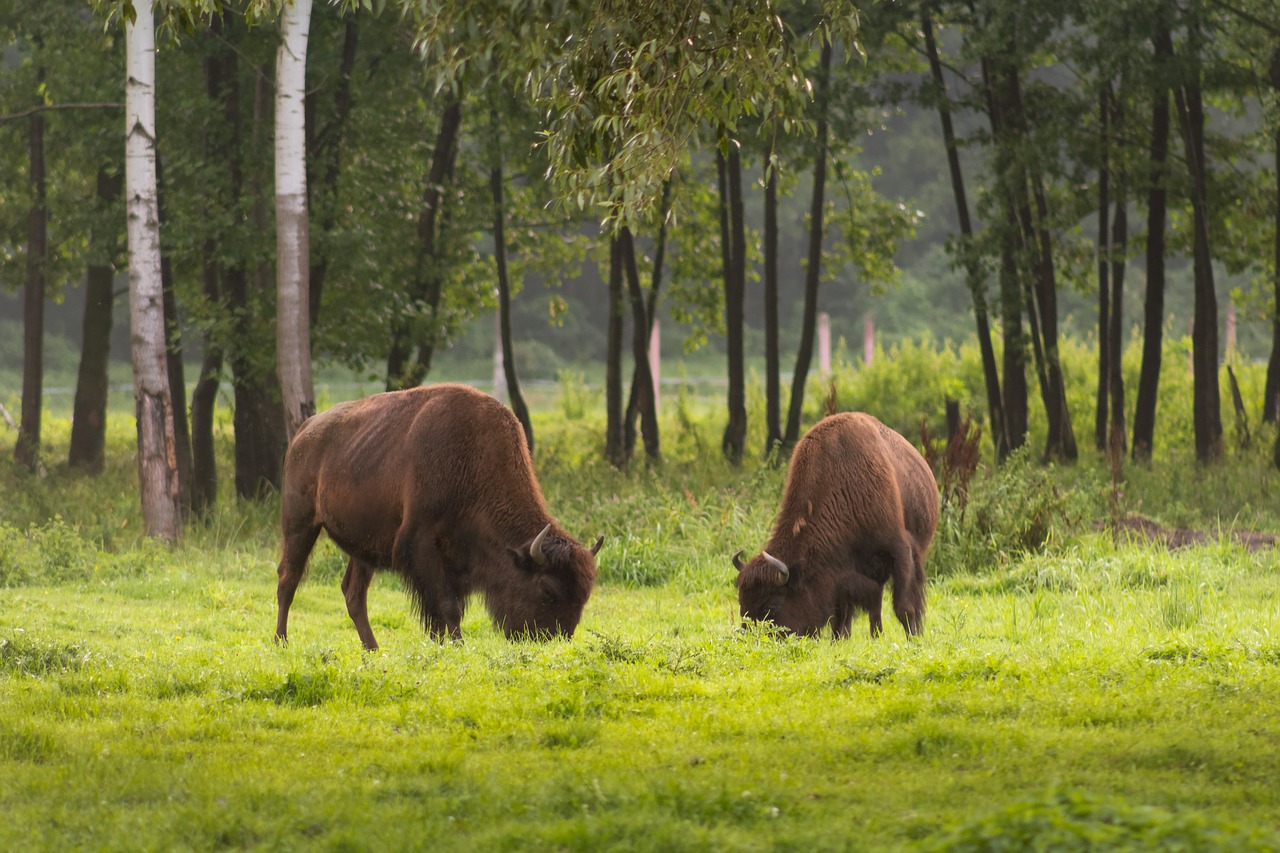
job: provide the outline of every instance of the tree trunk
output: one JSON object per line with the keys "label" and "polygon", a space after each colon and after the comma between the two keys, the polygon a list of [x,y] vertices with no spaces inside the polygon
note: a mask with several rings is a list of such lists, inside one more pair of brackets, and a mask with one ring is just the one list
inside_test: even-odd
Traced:
{"label": "tree trunk", "polygon": [[[179,504],[184,517],[191,511],[191,480],[192,466],[190,436],[187,415],[185,392],[186,386],[179,318],[173,280],[171,260],[161,246],[161,274],[165,339],[166,368],[173,405],[175,451],[178,477]],[[163,163],[163,158],[157,156],[156,165],[159,226],[162,232],[168,228]]]}
{"label": "tree trunk", "polygon": [[937,48],[930,16],[927,7],[922,13],[922,26],[938,101],[938,105],[961,235],[960,250],[973,303],[982,360],[993,444],[998,459],[1007,458],[1009,447],[1004,416],[999,374],[989,326],[989,312],[985,296],[981,268],[973,248],[973,233],[962,174],[958,147],[953,126],[941,63]]}
{"label": "tree trunk", "polygon": [[[1127,177],[1122,170],[1118,170],[1115,207],[1110,245],[1111,259],[1111,304],[1109,314],[1108,345],[1111,355],[1107,380],[1110,402],[1109,430],[1115,435],[1122,453],[1126,450],[1125,398],[1123,376],[1123,306],[1127,243]],[[1117,113],[1116,131],[1121,131],[1120,117]]]}
{"label": "tree trunk", "polygon": [[[1134,417],[1132,452],[1136,460],[1149,461],[1152,455],[1159,379],[1162,357],[1165,275],[1165,235],[1167,207],[1167,164],[1170,124],[1168,85],[1159,81],[1153,94],[1152,130],[1149,154],[1149,180],[1147,206],[1146,270],[1146,290],[1144,302],[1143,354]],[[1157,68],[1168,67],[1172,45],[1167,29],[1162,27],[1155,40]]]}
{"label": "tree trunk", "polygon": [[1188,167],[1192,181],[1194,285],[1194,323],[1192,335],[1193,389],[1193,417],[1197,460],[1203,463],[1219,460],[1223,453],[1223,431],[1221,419],[1218,373],[1218,319],[1209,230],[1208,171],[1204,146],[1204,119],[1200,82],[1201,78],[1198,22],[1193,19],[1190,24],[1187,50],[1189,66],[1174,94]]}
{"label": "tree trunk", "polygon": [[[36,110],[29,118],[29,195],[26,277],[24,289],[24,341],[22,407],[19,431],[15,444],[14,461],[31,472],[36,472],[39,463],[43,393],[43,331],[48,252],[47,228],[48,224],[46,189],[44,132],[45,128],[44,113]],[[43,84],[43,71],[39,71],[38,78]]]}
{"label": "tree trunk", "polygon": [[277,369],[281,383],[286,435],[290,440],[304,421],[316,411],[312,379],[309,312],[310,296],[309,272],[310,268],[306,168],[305,104],[306,59],[312,0],[294,0],[284,5],[281,16],[281,38],[277,59],[275,126],[275,187],[277,254]]}
{"label": "tree trunk", "polygon": [[814,148],[814,172],[810,212],[808,249],[805,276],[805,291],[801,332],[792,384],[787,423],[782,443],[783,455],[788,455],[799,439],[800,435],[805,387],[812,358],[817,315],[817,302],[820,279],[823,235],[824,235],[825,182],[828,153],[828,121],[829,81],[832,49],[829,42],[824,44],[821,52],[815,97],[818,112]]}
{"label": "tree trunk", "polygon": [[[1273,244],[1274,248],[1273,271],[1272,346],[1267,369],[1264,393],[1263,420],[1268,423],[1280,423],[1280,124],[1274,134],[1275,180],[1274,200],[1275,204]],[[1270,82],[1275,94],[1280,98],[1280,46],[1272,54],[1270,69]],[[1276,444],[1277,459],[1280,460],[1280,438]]]}
{"label": "tree trunk", "polygon": [[140,492],[146,534],[175,542],[181,531],[175,447],[173,407],[166,368],[157,193],[154,106],[155,65],[154,20],[150,4],[136,4],[134,22],[126,22],[127,81],[126,86],[126,166],[132,354],[136,408]]}
{"label": "tree trunk", "polygon": [[419,386],[429,371],[436,341],[436,317],[440,308],[444,275],[441,266],[441,252],[438,239],[444,212],[445,189],[452,176],[457,155],[461,116],[459,91],[449,92],[434,147],[418,222],[418,243],[415,275],[408,292],[410,304],[423,306],[430,314],[433,327],[418,344],[416,362],[410,361],[414,341],[411,325],[403,321],[393,323],[392,338],[388,359],[386,388],[392,390]]}
{"label": "tree trunk", "polygon": [[725,311],[728,366],[728,421],[722,438],[722,451],[732,465],[740,465],[743,456],[747,426],[745,395],[744,303],[745,295],[745,227],[741,156],[738,145],[730,141],[726,169],[731,237],[730,263],[725,276]]}
{"label": "tree trunk", "polygon": [[[670,209],[671,184],[669,180],[664,183],[660,212],[660,223],[655,243],[653,271],[645,307],[645,314],[647,322],[644,339],[647,347],[652,339],[664,262],[667,230],[667,215]],[[638,363],[633,369],[631,389],[624,419],[624,437],[625,453],[628,459],[634,451],[637,432],[635,423],[640,414],[639,403],[641,381],[640,376],[641,367]],[[655,386],[646,357],[643,370],[650,375],[650,387]],[[654,387],[654,414],[655,420],[657,415],[656,402],[657,388]]]}
{"label": "tree trunk", "polygon": [[306,121],[307,143],[307,163],[312,170],[307,179],[309,199],[308,208],[322,237],[318,245],[312,245],[309,279],[309,297],[308,314],[311,330],[315,328],[320,313],[323,289],[330,261],[329,252],[322,238],[329,236],[336,229],[338,202],[338,184],[341,171],[342,143],[352,104],[351,83],[358,47],[359,35],[358,10],[346,16],[342,56],[334,98],[335,114],[333,121],[318,133],[314,125],[314,95],[307,96],[308,116]]}
{"label": "tree trunk", "polygon": [[[260,313],[275,285],[273,273],[267,264],[259,264],[252,274],[240,265],[228,270],[225,278],[227,302],[233,317],[234,348],[231,354],[235,405],[234,422],[237,494],[243,498],[257,499],[280,487],[283,456],[287,443],[280,395],[281,385],[275,370],[274,339]],[[255,79],[255,101],[251,144],[255,149],[263,145],[262,132],[271,102],[269,84],[260,74]],[[260,176],[251,183],[254,188],[250,214],[252,226],[261,234],[269,233],[268,201],[263,190],[267,180]]]}
{"label": "tree trunk", "polygon": [[502,353],[502,361],[507,390],[509,404],[523,428],[530,455],[534,449],[534,434],[529,412],[521,391],[517,371],[511,328],[510,305],[510,285],[505,247],[505,210],[501,140],[497,109],[491,103],[490,110],[490,125],[493,149],[493,163],[490,173],[490,186],[493,205],[493,234],[499,304],[499,323]]}
{"label": "tree trunk", "polygon": [[[229,177],[229,195],[220,201],[231,210],[238,211],[241,203],[243,175],[238,144],[242,128],[235,52],[226,45],[223,15],[215,14],[210,18],[208,54],[204,64],[207,96],[212,103],[221,108],[224,120],[221,126],[207,133],[205,154],[210,165],[221,164]],[[198,515],[206,513],[215,503],[217,492],[217,471],[213,424],[214,412],[224,360],[223,343],[212,330],[206,330],[203,341],[203,357],[199,375],[192,393],[190,414],[192,457],[191,500],[192,511]],[[202,248],[202,274],[204,295],[209,305],[226,308],[220,282],[224,269],[218,260],[218,239],[209,237]],[[219,206],[217,199],[209,207]]]}
{"label": "tree trunk", "polygon": [[776,452],[782,443],[780,361],[778,294],[778,167],[772,139],[765,156],[764,233],[764,307],[766,375],[766,455]]}
{"label": "tree trunk", "polygon": [[[105,424],[109,390],[108,370],[114,299],[114,261],[119,251],[117,232],[113,227],[99,230],[92,236],[99,258],[89,265],[86,277],[86,299],[82,328],[82,347],[76,386],[68,461],[70,466],[100,472],[104,464]],[[123,187],[123,175],[102,166],[97,175],[97,200],[104,211],[113,210],[118,205]]]}
{"label": "tree trunk", "polygon": [[622,398],[622,375],[623,321],[622,288],[623,264],[621,242],[616,236],[610,239],[610,268],[608,282],[608,320],[606,366],[606,431],[605,456],[614,467],[624,468],[628,460],[624,438]]}
{"label": "tree trunk", "polygon": [[651,321],[647,315],[643,292],[640,285],[633,237],[628,227],[622,227],[619,237],[625,274],[627,280],[633,316],[633,357],[635,364],[635,379],[632,386],[637,390],[637,405],[641,420],[641,430],[647,458],[651,461],[658,461],[661,455],[654,386],[648,358],[648,336],[645,331],[652,328]]}
{"label": "tree trunk", "polygon": [[1104,454],[1108,448],[1110,353],[1111,298],[1110,289],[1110,202],[1109,198],[1110,184],[1109,164],[1110,124],[1109,87],[1103,86],[1100,93],[1099,118],[1100,123],[1098,184],[1099,190],[1097,255],[1098,273],[1098,364],[1095,418],[1095,449]]}

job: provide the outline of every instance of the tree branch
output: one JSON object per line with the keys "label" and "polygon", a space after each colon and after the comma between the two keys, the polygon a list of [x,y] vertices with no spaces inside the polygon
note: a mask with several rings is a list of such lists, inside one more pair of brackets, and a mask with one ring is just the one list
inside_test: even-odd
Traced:
{"label": "tree branch", "polygon": [[39,112],[60,110],[79,109],[123,109],[125,105],[121,103],[103,102],[105,103],[84,103],[50,104],[41,105],[16,113],[5,115],[0,115],[0,123],[19,120],[29,117]]}

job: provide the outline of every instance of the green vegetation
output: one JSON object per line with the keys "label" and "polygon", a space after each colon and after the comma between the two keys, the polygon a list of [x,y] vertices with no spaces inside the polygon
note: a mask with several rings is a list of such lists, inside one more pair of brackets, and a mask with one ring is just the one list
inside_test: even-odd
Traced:
{"label": "green vegetation", "polygon": [[[273,644],[277,506],[220,500],[173,550],[141,539],[129,416],[112,415],[106,472],[94,479],[59,466],[70,433],[65,417],[48,419],[45,478],[22,474],[11,464],[12,432],[0,439],[0,810],[0,849],[601,849],[1260,850],[1280,847],[1280,740],[1280,559],[1274,549],[1245,550],[1232,535],[1246,529],[1280,532],[1279,472],[1266,464],[1266,447],[1237,452],[1220,467],[1196,467],[1180,435],[1149,469],[1127,467],[1119,484],[1093,453],[1073,469],[1042,468],[1033,457],[977,469],[966,505],[948,504],[931,561],[930,611],[923,638],[910,642],[895,622],[880,639],[802,641],[739,628],[729,555],[763,543],[785,473],[753,456],[736,472],[718,457],[722,414],[686,394],[664,397],[665,464],[618,473],[600,459],[600,398],[572,373],[535,413],[539,473],[556,517],[583,538],[604,532],[600,582],[574,640],[540,645],[506,643],[474,601],[459,644],[437,645],[424,635],[394,577],[375,582],[369,610],[383,650],[362,653],[337,588],[345,559],[323,539],[294,606],[289,647]],[[937,389],[841,367],[836,378],[841,405],[896,412],[904,433]],[[1207,533],[1203,545],[1171,552],[1106,526],[1118,512]],[[895,352],[904,375],[928,375],[924,348]]]}

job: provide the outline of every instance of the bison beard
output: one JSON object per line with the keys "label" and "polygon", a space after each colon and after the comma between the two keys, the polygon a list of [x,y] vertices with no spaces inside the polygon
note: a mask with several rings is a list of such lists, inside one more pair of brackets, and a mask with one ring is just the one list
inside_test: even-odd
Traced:
{"label": "bison beard", "polygon": [[305,421],[286,454],[281,506],[283,553],[278,569],[278,641],[287,641],[287,614],[321,529],[350,557],[342,586],[349,614],[366,649],[378,648],[367,616],[367,591],[376,571],[389,568],[405,579],[415,610],[434,639],[457,638],[469,594],[480,591],[495,623],[509,637],[572,636],[594,585],[600,539],[588,550],[560,529],[548,513],[519,422],[507,408],[488,395],[467,386],[446,384],[379,394],[338,405]]}
{"label": "bison beard", "polygon": [[848,637],[854,612],[866,610],[873,638],[882,632],[881,612],[884,584],[892,580],[894,611],[909,635],[921,633],[925,607],[925,559],[939,520],[939,496],[935,478],[922,456],[906,439],[867,413],[842,413],[822,419],[797,443],[773,534],[762,552],[744,564],[741,551],[733,557],[742,618],[769,621],[788,631],[812,636],[830,624],[836,638]]}

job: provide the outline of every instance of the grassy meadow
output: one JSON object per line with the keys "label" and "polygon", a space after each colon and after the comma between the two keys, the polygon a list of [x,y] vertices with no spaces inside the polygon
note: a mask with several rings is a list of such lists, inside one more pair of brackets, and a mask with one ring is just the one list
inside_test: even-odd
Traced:
{"label": "grassy meadow", "polygon": [[[786,639],[739,626],[729,555],[764,543],[785,473],[753,455],[736,471],[719,458],[720,410],[674,395],[663,411],[664,464],[618,472],[601,463],[599,395],[567,380],[536,408],[537,468],[554,515],[583,539],[604,533],[600,581],[572,641],[507,643],[475,600],[463,625],[464,643],[440,645],[426,638],[395,578],[378,578],[368,607],[382,650],[363,653],[337,587],[346,560],[323,538],[291,613],[289,646],[273,643],[277,504],[236,502],[226,487],[209,519],[190,522],[180,545],[169,549],[140,537],[130,416],[122,411],[109,422],[107,469],[97,478],[66,470],[67,416],[52,411],[45,422],[46,477],[25,476],[11,466],[13,433],[0,433],[0,708],[0,849],[525,850],[1280,850],[1280,560],[1275,549],[1246,550],[1234,536],[1243,529],[1280,534],[1280,480],[1261,441],[1212,468],[1196,467],[1185,448],[1163,449],[1152,466],[1111,471],[1082,433],[1079,465],[1047,468],[1029,454],[1002,467],[981,463],[964,502],[948,502],[930,562],[929,608],[924,636],[910,641],[886,609],[886,634],[872,641],[860,620],[850,641]],[[1171,551],[1111,527],[1113,519],[1131,513],[1207,534],[1199,546]],[[849,383],[840,389],[872,412],[905,404]],[[229,480],[230,430],[225,422],[224,472]]]}

